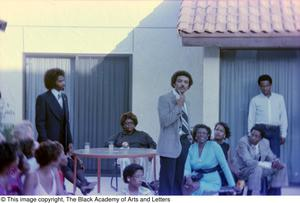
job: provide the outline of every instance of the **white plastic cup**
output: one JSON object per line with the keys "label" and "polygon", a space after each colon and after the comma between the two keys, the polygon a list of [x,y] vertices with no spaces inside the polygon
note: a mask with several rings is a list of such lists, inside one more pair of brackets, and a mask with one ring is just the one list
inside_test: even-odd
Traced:
{"label": "white plastic cup", "polygon": [[90,143],[88,142],[86,142],[84,147],[85,151],[89,151],[90,149]]}
{"label": "white plastic cup", "polygon": [[113,151],[114,147],[114,143],[113,142],[109,142],[108,146],[109,150],[109,151]]}

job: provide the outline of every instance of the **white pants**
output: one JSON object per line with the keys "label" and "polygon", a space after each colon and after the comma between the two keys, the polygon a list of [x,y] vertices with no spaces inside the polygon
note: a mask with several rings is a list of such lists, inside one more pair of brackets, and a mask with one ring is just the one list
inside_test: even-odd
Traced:
{"label": "white pants", "polygon": [[271,178],[271,187],[283,187],[288,185],[288,180],[286,164],[284,168],[280,170],[268,169],[264,169],[259,166],[257,166],[249,176],[248,179],[248,187],[251,191],[252,189],[252,195],[258,195],[261,193],[259,193],[261,189],[261,178],[264,177],[270,176]]}

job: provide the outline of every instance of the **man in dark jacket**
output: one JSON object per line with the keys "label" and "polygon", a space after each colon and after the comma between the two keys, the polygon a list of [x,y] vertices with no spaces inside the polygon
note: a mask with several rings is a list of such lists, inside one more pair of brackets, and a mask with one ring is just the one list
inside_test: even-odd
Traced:
{"label": "man in dark jacket", "polygon": [[[73,149],[72,140],[69,121],[69,113],[67,97],[63,92],[65,85],[65,75],[64,71],[58,68],[54,68],[49,70],[45,73],[44,80],[45,87],[49,90],[44,93],[38,96],[36,100],[36,115],[35,120],[36,126],[38,133],[38,141],[41,142],[48,140],[56,141],[60,142],[63,146],[65,151],[68,156],[68,163],[61,168],[65,178],[66,178],[73,183],[73,159],[71,158],[71,154]],[[83,169],[83,165],[79,164],[77,171],[77,180],[76,184],[84,195],[90,192],[94,188],[95,184],[89,183],[86,179],[84,175]]]}
{"label": "man in dark jacket", "polygon": [[51,140],[58,141],[62,144],[66,152],[72,151],[72,138],[70,130],[69,119],[69,113],[67,97],[62,91],[64,90],[65,86],[65,82],[64,71],[58,68],[54,68],[48,70],[45,74],[44,79],[44,83],[48,91],[38,96],[36,100],[36,115],[35,120],[38,133],[38,141],[40,142],[45,141],[49,139]]}

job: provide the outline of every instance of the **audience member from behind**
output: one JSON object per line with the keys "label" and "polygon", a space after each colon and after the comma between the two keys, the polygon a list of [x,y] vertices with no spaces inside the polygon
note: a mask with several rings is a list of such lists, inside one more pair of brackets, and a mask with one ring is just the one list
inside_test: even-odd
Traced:
{"label": "audience member from behind", "polygon": [[185,179],[185,183],[183,187],[183,191],[186,191],[185,194],[191,193],[193,195],[207,195],[214,194],[218,193],[221,187],[221,180],[218,171],[218,164],[223,171],[229,186],[234,188],[235,183],[232,175],[223,152],[221,146],[214,141],[209,141],[211,133],[211,129],[207,126],[203,124],[199,124],[194,127],[193,132],[193,136],[195,143],[190,146],[187,158],[186,160],[184,173]]}
{"label": "audience member from behind", "polygon": [[269,142],[265,137],[264,126],[260,124],[257,124],[253,127],[252,127],[250,135],[245,135],[239,140],[235,156],[234,165],[239,172],[239,179],[248,180],[248,195],[260,195],[261,186],[261,182],[262,178],[267,176],[271,177],[271,184],[267,194],[272,195],[281,195],[281,187],[287,185],[287,172],[285,164],[282,163],[271,150]]}
{"label": "audience member from behind", "polygon": [[9,169],[17,165],[18,161],[17,152],[16,154],[17,149],[16,145],[3,141],[1,142],[0,143],[0,168],[0,195],[13,195],[9,192],[11,191],[10,185],[11,187],[10,180],[8,174],[9,173]]}
{"label": "audience member from behind", "polygon": [[39,143],[36,141],[35,141],[33,125],[32,124],[29,120],[23,120],[23,121],[19,123],[14,127],[13,132],[13,136],[14,140],[18,142],[22,140],[28,139],[32,139],[34,142],[34,149],[38,148]]}
{"label": "audience member from behind", "polygon": [[[18,150],[17,155],[18,153],[19,161],[18,170],[14,169],[11,169],[10,175],[12,179],[15,179],[15,183],[18,183],[20,188],[23,188],[24,176],[24,175],[30,171],[34,171],[38,168],[38,164],[36,163],[35,158],[30,158],[33,157],[34,150],[38,147],[39,143],[34,140],[34,132],[33,127],[30,121],[26,120],[23,120],[14,127],[13,132],[13,142],[16,142],[18,146]],[[17,184],[16,184],[14,188],[17,188]],[[29,163],[28,159],[30,159]]]}
{"label": "audience member from behind", "polygon": [[33,140],[29,138],[25,138],[27,139],[20,140],[19,145],[20,149],[27,159],[27,162],[29,166],[29,171],[27,172],[33,172],[39,168],[39,164],[38,164],[34,155],[35,153],[35,144],[34,140]]}
{"label": "audience member from behind", "polygon": [[[132,112],[128,112],[121,115],[120,122],[123,131],[110,138],[106,143],[107,147],[109,142],[113,142],[114,146],[118,147],[122,147],[127,148],[125,147],[136,148],[149,148],[156,149],[156,144],[153,140],[150,135],[149,135],[145,132],[137,130],[136,129],[138,122],[137,116],[133,113]],[[141,165],[146,169],[145,171],[146,177],[146,181],[150,182],[152,181],[151,176],[151,170],[147,169],[151,168],[151,164],[150,160],[147,158],[139,158],[133,159],[123,158],[118,160],[122,172],[126,166],[133,162]]]}
{"label": "audience member from behind", "polygon": [[39,167],[34,156],[34,151],[38,148],[39,144],[35,139],[34,136],[34,131],[32,123],[28,120],[23,120],[14,127],[13,132],[13,141],[17,143],[18,143],[20,160],[21,160],[20,165],[26,165],[26,171],[25,172],[23,168],[23,174],[28,172],[32,172],[38,168]]}
{"label": "audience member from behind", "polygon": [[21,149],[20,143],[22,140],[29,139],[33,140],[33,131],[31,123],[28,121],[22,121],[22,122],[16,125],[13,130],[13,137],[12,141],[17,147],[18,164],[17,165],[13,165],[9,170],[7,174],[8,176],[8,182],[9,194],[19,195],[23,194],[23,180],[22,182],[24,176],[30,169],[30,167],[28,163],[26,158]]}
{"label": "audience member from behind", "polygon": [[40,166],[36,171],[27,175],[25,179],[24,188],[24,193],[27,195],[61,195],[66,194],[60,181],[58,172],[57,167],[58,169],[61,159],[62,154],[63,156],[63,147],[58,147],[56,142],[50,141],[46,141],[41,143],[38,149],[36,150],[35,155],[36,159]]}
{"label": "audience member from behind", "polygon": [[125,195],[153,195],[153,193],[147,188],[142,186],[144,174],[144,170],[142,166],[134,163],[125,167],[125,168],[123,172],[123,178],[124,182],[128,184],[128,187],[122,191],[122,194]]}

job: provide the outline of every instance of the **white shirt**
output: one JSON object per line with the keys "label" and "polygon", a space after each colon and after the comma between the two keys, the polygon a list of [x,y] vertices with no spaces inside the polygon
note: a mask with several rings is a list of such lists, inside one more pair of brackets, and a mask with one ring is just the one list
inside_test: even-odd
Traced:
{"label": "white shirt", "polygon": [[32,158],[27,159],[27,161],[29,165],[30,169],[29,167],[29,172],[34,172],[39,168],[39,164],[37,162],[35,157],[30,157]]}
{"label": "white shirt", "polygon": [[271,125],[280,126],[281,136],[286,138],[287,134],[287,128],[288,126],[286,109],[284,100],[283,96],[272,92],[270,97],[268,97],[263,94],[262,93],[256,96],[251,99],[249,107],[248,124],[248,132],[250,132],[251,128],[256,124],[264,124]]}
{"label": "white shirt", "polygon": [[[58,102],[61,107],[63,108],[63,102],[62,95],[62,91],[58,91],[55,89],[51,89],[52,94],[54,95]],[[58,96],[59,94],[60,96],[61,97]]]}
{"label": "white shirt", "polygon": [[253,152],[254,152],[256,156],[260,154],[259,148],[258,144],[256,145],[250,145],[253,150]]}
{"label": "white shirt", "polygon": [[[271,169],[272,167],[272,162],[264,161],[260,161],[259,159],[258,166],[259,166],[265,169]],[[251,145],[252,149],[253,148],[255,155],[255,156],[259,156],[260,154],[259,144],[255,145]]]}
{"label": "white shirt", "polygon": [[[186,114],[188,117],[189,119],[188,111],[187,110],[187,106],[185,102],[182,108],[182,109]],[[177,100],[178,98],[179,100],[180,96],[174,88],[172,91],[176,98]],[[185,134],[182,130],[180,126],[179,133],[179,135]]]}
{"label": "white shirt", "polygon": [[[138,195],[147,195],[145,196],[150,195],[154,195],[154,193],[149,189],[142,186],[140,186],[138,190],[139,190],[138,193]],[[129,190],[127,186],[121,193],[123,195],[132,195]]]}

